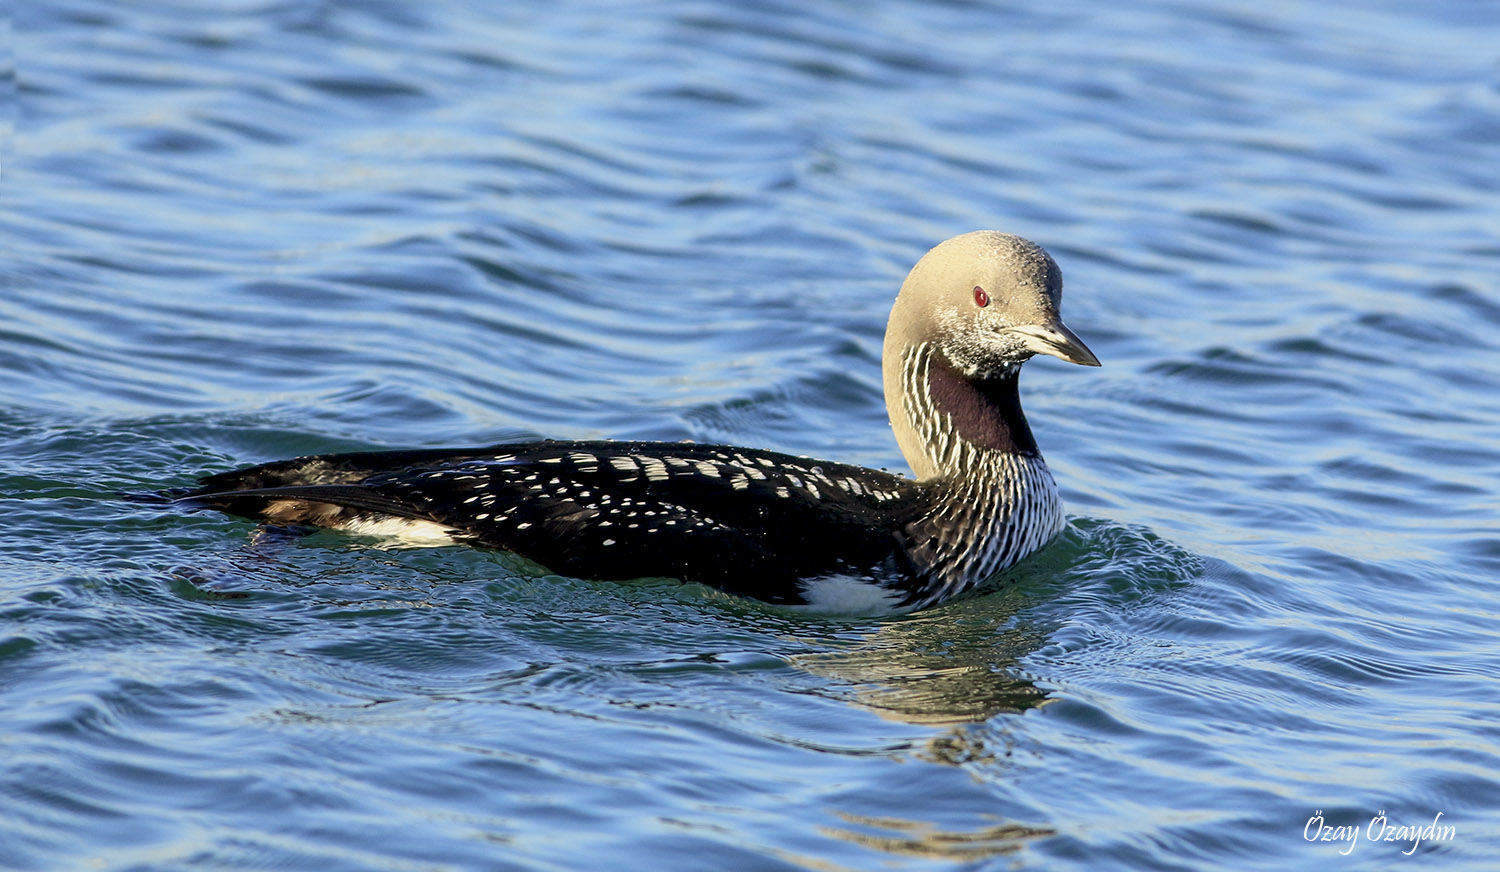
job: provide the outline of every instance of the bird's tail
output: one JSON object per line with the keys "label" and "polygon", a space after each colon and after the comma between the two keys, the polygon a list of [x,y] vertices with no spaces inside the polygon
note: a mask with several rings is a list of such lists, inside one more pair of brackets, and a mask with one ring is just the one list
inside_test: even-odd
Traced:
{"label": "bird's tail", "polygon": [[372,477],[421,467],[439,461],[450,461],[479,452],[434,449],[430,450],[368,452],[305,456],[202,477],[196,487],[177,488],[153,493],[123,495],[125,499],[141,503],[209,508],[277,524],[312,524],[320,526],[337,526],[353,517],[374,514],[426,520],[428,516],[418,508],[391,497],[364,483]]}

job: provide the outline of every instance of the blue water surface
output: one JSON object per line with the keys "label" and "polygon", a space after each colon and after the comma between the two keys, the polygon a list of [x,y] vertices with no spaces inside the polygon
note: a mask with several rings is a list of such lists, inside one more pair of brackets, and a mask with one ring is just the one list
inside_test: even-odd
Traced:
{"label": "blue water surface", "polygon": [[[6,67],[0,241],[0,867],[17,870],[906,870],[1495,869],[1500,837],[1500,5],[1490,0],[1007,2],[312,2],[308,0],[51,0],[14,4]],[[1038,359],[1022,378],[1025,407],[1073,514],[1063,537],[980,595],[899,619],[812,619],[670,580],[609,584],[551,575],[509,555],[460,548],[408,549],[326,533],[290,539],[220,515],[167,512],[116,498],[266,459],[339,450],[478,444],[528,437],[694,439],[905,469],[886,422],[878,365],[886,313],[905,271],[932,243],[984,227],[1038,240],[1062,263],[1068,320],[1106,363],[1099,371]]]}

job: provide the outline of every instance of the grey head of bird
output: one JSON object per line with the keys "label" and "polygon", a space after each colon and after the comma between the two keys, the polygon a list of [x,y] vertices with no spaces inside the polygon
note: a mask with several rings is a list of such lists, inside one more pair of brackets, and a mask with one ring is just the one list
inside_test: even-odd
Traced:
{"label": "grey head of bird", "polygon": [[1082,365],[1099,366],[1099,360],[1061,320],[1062,275],[1056,263],[1039,245],[1020,237],[993,231],[978,231],[950,238],[928,251],[911,270],[892,309],[884,349],[888,378],[892,364],[899,367],[905,350],[926,342],[969,378],[983,378],[1008,372],[1034,355],[1044,354]]}

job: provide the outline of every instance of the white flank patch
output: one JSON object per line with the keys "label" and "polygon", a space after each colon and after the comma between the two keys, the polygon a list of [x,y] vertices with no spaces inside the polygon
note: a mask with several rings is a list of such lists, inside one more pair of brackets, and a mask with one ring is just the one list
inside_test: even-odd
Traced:
{"label": "white flank patch", "polygon": [[337,528],[352,534],[394,540],[393,544],[424,547],[431,547],[454,544],[453,530],[435,522],[391,516],[346,522]]}
{"label": "white flank patch", "polygon": [[834,575],[802,581],[805,605],[789,606],[793,610],[825,614],[855,616],[883,615],[907,612],[910,608],[897,608],[903,596],[900,592],[885,588],[859,577],[844,575]]}

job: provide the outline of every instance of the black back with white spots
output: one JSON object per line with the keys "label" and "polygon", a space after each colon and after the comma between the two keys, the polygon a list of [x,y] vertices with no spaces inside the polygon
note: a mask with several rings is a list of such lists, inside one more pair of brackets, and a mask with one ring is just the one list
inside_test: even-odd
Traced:
{"label": "black back with white spots", "polygon": [[375,529],[377,519],[408,519],[441,525],[457,539],[514,551],[560,573],[595,579],[677,577],[775,603],[803,605],[806,579],[840,575],[877,583],[905,601],[922,573],[910,563],[907,529],[928,503],[925,485],[880,471],[764,451],[686,443],[544,441],[474,450],[359,453],[298,458],[206,478],[186,499],[280,524],[313,524],[357,531]]}

